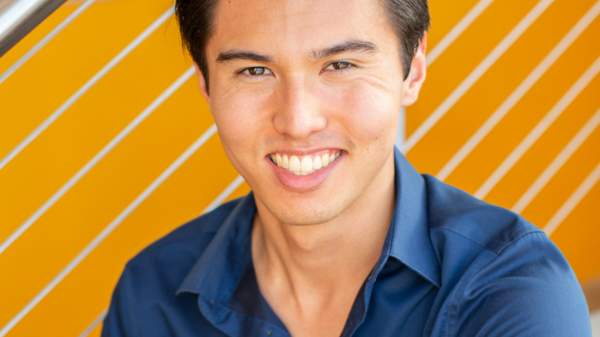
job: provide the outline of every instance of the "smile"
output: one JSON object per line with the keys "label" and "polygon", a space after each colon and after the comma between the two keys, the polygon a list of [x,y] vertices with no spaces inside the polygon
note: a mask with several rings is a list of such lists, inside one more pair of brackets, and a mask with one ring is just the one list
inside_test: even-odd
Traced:
{"label": "smile", "polygon": [[341,154],[343,150],[327,150],[325,151],[321,151],[307,155],[300,156],[277,153],[270,154],[271,161],[278,166],[287,170],[287,171],[296,175],[309,175],[333,163]]}

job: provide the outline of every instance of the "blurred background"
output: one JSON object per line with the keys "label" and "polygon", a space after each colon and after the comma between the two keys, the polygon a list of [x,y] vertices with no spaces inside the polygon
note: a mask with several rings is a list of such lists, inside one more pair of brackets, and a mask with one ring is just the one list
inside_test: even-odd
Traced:
{"label": "blurred background", "polygon": [[[125,263],[145,246],[179,226],[223,202],[249,193],[249,188],[226,159],[206,103],[200,95],[189,58],[181,48],[177,25],[171,11],[173,0],[69,0],[0,59],[0,336],[98,336],[110,296]],[[418,170],[432,175],[492,203],[514,210],[544,230],[567,257],[586,293],[597,337],[600,333],[600,153],[600,0],[430,0],[432,20],[428,49],[428,78],[418,103],[406,109],[403,150]]]}

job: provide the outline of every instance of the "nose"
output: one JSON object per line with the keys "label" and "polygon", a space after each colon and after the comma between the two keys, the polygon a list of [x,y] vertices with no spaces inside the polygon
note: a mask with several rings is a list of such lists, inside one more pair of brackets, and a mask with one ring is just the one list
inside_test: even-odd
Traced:
{"label": "nose", "polygon": [[323,130],[327,124],[327,118],[324,112],[320,109],[321,103],[318,98],[314,93],[315,88],[310,82],[300,76],[285,80],[278,89],[277,100],[277,109],[273,121],[274,127],[277,132],[293,139],[300,140],[305,139],[313,133]]}

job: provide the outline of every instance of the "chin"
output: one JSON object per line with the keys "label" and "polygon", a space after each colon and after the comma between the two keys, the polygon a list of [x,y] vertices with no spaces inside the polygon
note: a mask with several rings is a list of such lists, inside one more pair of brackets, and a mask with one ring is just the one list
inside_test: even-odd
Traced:
{"label": "chin", "polygon": [[343,212],[344,208],[330,202],[319,202],[301,203],[295,202],[289,203],[283,203],[279,201],[274,201],[272,205],[265,203],[265,205],[272,215],[280,221],[286,224],[294,226],[308,226],[326,223],[334,219]]}

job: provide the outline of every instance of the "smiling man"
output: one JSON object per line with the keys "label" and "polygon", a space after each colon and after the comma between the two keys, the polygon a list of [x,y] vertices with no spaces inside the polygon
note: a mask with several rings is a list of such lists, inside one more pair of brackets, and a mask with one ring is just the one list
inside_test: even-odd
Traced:
{"label": "smiling man", "polygon": [[586,300],[568,263],[544,233],[516,214],[478,200],[427,175],[419,175],[394,146],[400,109],[415,103],[426,75],[425,55],[429,17],[427,0],[177,0],[177,12],[183,39],[196,64],[200,89],[210,106],[226,154],[254,192],[182,226],[143,251],[128,263],[115,291],[102,336],[520,336],[591,336]]}

